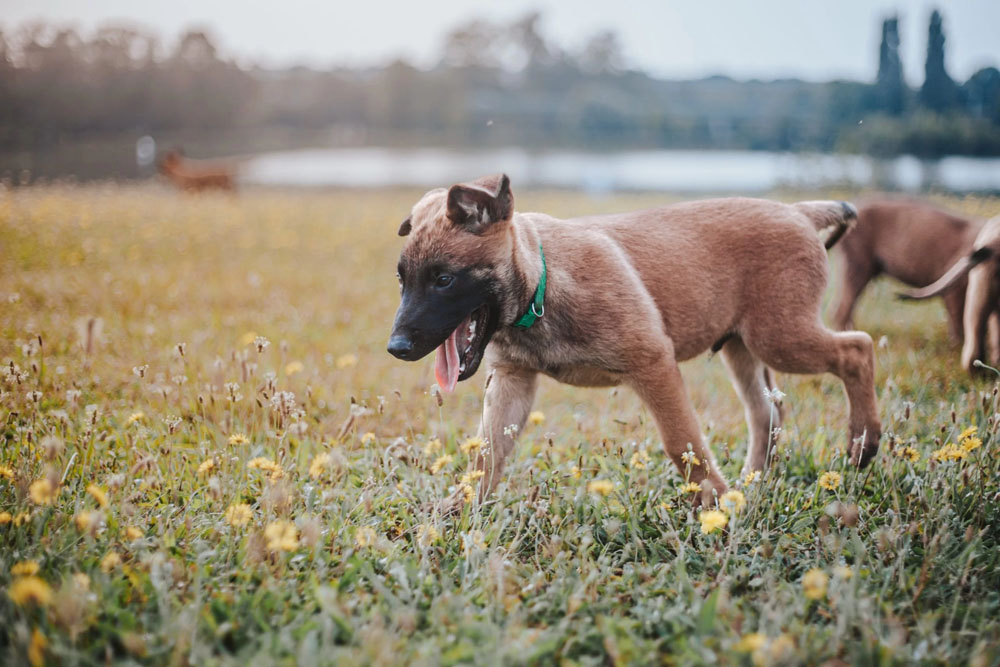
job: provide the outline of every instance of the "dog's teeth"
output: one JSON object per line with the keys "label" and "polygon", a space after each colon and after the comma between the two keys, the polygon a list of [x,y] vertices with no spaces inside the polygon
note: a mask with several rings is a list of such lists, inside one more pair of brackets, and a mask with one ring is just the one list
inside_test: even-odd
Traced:
{"label": "dog's teeth", "polygon": [[464,372],[466,368],[464,363],[462,363],[459,368],[460,372],[460,373]]}

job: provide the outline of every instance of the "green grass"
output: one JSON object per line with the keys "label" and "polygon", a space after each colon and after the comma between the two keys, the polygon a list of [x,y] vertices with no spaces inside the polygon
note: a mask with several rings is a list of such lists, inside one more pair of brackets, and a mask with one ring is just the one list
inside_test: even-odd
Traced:
{"label": "green grass", "polygon": [[[446,521],[432,511],[470,465],[459,446],[479,424],[482,374],[438,405],[431,392],[433,362],[399,363],[383,351],[398,296],[393,269],[401,243],[394,231],[419,192],[248,191],[236,197],[185,197],[153,186],[41,187],[0,191],[0,513],[0,569],[0,662],[197,664],[562,663],[882,664],[1000,662],[1000,466],[996,384],[966,378],[946,334],[941,304],[899,304],[884,280],[864,295],[856,322],[877,340],[877,387],[885,435],[879,458],[864,472],[851,469],[844,458],[846,407],[840,384],[831,377],[778,376],[787,415],[778,458],[769,474],[745,488],[747,508],[730,518],[728,530],[704,535],[680,476],[663,454],[651,416],[628,390],[575,389],[544,380],[535,406],[545,418],[527,429],[495,499]],[[730,482],[735,482],[747,447],[743,412],[717,357],[685,363],[684,375],[701,424]],[[668,200],[650,195],[591,199],[568,193],[526,193],[518,207],[561,215],[635,208]],[[958,461],[933,462],[931,454],[975,424],[983,444]],[[44,605],[25,599],[22,561],[35,561]],[[943,203],[974,215],[996,212],[997,200],[953,199]],[[803,575],[818,568],[829,581],[816,600],[804,595]],[[266,528],[280,521],[293,521],[296,545],[269,539]],[[250,505],[249,524],[229,526],[225,510],[237,502]],[[49,480],[58,493],[51,506],[39,501],[37,480]],[[843,474],[841,486],[826,491],[816,481],[827,470]],[[256,456],[274,460],[278,475],[247,465]],[[648,468],[631,468],[631,455],[642,448],[651,455]],[[594,479],[612,482],[610,495],[587,492]],[[92,484],[107,492],[106,508],[85,490]],[[279,392],[294,392],[294,406],[274,406]],[[893,454],[907,445],[920,454],[915,463]],[[444,452],[454,459],[434,475],[431,464]],[[329,456],[312,477],[309,467],[322,452]],[[444,450],[424,452],[436,437]]]}

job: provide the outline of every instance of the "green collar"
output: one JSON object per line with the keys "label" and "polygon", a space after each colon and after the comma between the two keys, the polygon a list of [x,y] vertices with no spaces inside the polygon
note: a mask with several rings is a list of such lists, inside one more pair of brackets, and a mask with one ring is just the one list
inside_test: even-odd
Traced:
{"label": "green collar", "polygon": [[538,285],[535,291],[533,299],[527,311],[514,324],[515,327],[527,329],[531,327],[534,323],[544,315],[544,300],[547,278],[546,262],[544,252],[540,242],[539,247],[542,264],[542,269]]}

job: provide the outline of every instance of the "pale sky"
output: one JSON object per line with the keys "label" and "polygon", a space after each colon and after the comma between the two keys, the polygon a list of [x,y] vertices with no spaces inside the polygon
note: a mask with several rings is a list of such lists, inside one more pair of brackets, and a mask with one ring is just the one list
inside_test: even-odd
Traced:
{"label": "pale sky", "polygon": [[376,0],[283,0],[263,2],[251,0],[0,0],[0,28],[8,31],[27,20],[44,19],[70,23],[85,32],[107,22],[139,24],[154,29],[170,44],[185,27],[206,27],[225,54],[268,66],[307,65],[317,67],[379,65],[401,56],[420,66],[431,66],[439,60],[442,37],[450,29],[476,16],[507,21],[536,9],[543,13],[542,33],[563,48],[577,49],[592,32],[610,29],[619,33],[628,65],[667,78],[692,78],[713,74],[766,79],[794,76],[811,80],[842,78],[873,80],[876,71],[881,19],[896,12],[900,15],[901,52],[909,85],[922,83],[929,13],[934,6],[941,6],[945,19],[947,67],[959,82],[984,65],[1000,66],[1000,0],[961,0],[933,2],[922,0],[840,0],[836,2],[804,0],[507,0],[501,4],[460,0],[419,0],[407,2]]}

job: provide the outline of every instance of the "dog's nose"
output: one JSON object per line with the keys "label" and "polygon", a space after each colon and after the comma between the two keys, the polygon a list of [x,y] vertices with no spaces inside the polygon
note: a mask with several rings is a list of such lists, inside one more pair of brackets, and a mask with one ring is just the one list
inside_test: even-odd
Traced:
{"label": "dog's nose", "polygon": [[398,358],[403,360],[407,360],[413,350],[413,342],[409,337],[400,334],[392,335],[389,340],[387,349],[389,353]]}

